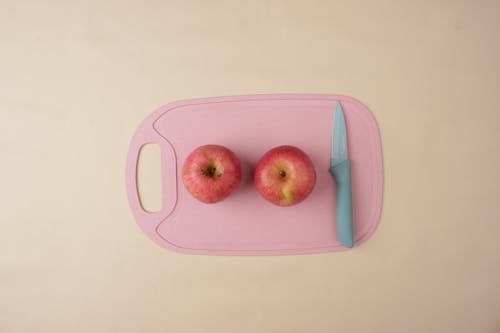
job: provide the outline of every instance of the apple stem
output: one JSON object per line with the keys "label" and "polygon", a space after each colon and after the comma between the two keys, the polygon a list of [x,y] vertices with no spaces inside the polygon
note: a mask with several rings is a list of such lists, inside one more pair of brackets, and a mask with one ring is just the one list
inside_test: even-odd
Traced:
{"label": "apple stem", "polygon": [[212,178],[215,176],[220,177],[220,174],[217,174],[216,176],[216,168],[213,166],[209,166],[203,169],[202,168],[202,173],[206,176]]}
{"label": "apple stem", "polygon": [[286,172],[284,170],[280,170],[279,173],[279,174],[281,178],[285,178],[286,176]]}

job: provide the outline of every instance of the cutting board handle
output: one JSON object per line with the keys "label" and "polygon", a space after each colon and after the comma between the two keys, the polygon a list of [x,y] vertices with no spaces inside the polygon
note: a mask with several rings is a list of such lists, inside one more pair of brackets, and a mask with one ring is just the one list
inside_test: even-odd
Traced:
{"label": "cutting board handle", "polygon": [[[130,144],[127,158],[126,171],[126,185],[129,202],[133,213],[140,226],[145,232],[151,236],[156,236],[156,229],[159,224],[173,212],[177,202],[177,171],[176,154],[171,144],[153,128],[151,122],[145,121],[137,130]],[[160,148],[161,152],[162,196],[162,208],[156,212],[150,212],[145,210],[141,203],[138,187],[137,174],[138,161],[141,149],[145,144],[157,144]]]}

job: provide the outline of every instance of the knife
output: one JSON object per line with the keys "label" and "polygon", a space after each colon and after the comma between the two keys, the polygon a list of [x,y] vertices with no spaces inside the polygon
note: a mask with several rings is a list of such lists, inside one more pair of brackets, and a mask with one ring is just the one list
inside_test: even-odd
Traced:
{"label": "knife", "polygon": [[353,235],[352,210],[352,198],[351,175],[350,161],[348,157],[347,137],[347,133],[344,114],[341,103],[337,101],[334,117],[332,140],[332,147],[331,162],[329,171],[335,179],[337,185],[336,206],[336,221],[339,241],[341,245],[348,248],[352,248],[354,244]]}

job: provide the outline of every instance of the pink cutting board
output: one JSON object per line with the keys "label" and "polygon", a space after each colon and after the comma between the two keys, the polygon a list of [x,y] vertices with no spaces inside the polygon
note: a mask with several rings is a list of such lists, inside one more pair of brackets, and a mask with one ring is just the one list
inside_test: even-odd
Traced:
{"label": "pink cutting board", "polygon": [[[335,215],[336,184],[329,172],[334,111],[336,102],[341,101],[345,114],[348,136],[348,145],[352,168],[353,212],[355,240],[355,247],[370,237],[378,224],[381,212],[382,194],[382,163],[379,131],[371,112],[362,104],[353,98],[333,95],[299,94],[257,95],[224,97],[179,101],[160,107],[142,122],[131,141],[126,168],[126,183],[130,207],[139,226],[156,243],[168,249],[184,253],[222,255],[267,255],[312,253],[344,250],[337,238]],[[289,207],[279,207],[265,201],[253,187],[253,170],[259,159],[270,148],[284,144],[297,146],[308,154],[314,163],[317,174],[317,184],[310,196],[300,204]],[[220,203],[209,205],[196,201],[184,188],[181,175],[183,162],[191,151],[204,144],[217,144],[225,146],[235,152],[242,164],[242,185],[229,197]],[[162,210],[153,214],[143,210],[137,191],[137,161],[141,147],[147,143],[156,143],[161,147],[163,202]]]}

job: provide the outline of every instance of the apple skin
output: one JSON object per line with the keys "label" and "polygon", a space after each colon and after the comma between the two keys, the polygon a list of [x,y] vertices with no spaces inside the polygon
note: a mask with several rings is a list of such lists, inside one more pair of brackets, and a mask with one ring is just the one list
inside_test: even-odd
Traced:
{"label": "apple skin", "polygon": [[264,154],[259,161],[254,174],[254,182],[256,187],[259,192],[265,199],[274,204],[280,206],[291,206],[299,203],[306,199],[312,191],[316,183],[316,174],[313,163],[307,155],[303,151],[296,147],[287,145],[273,148]]}
{"label": "apple skin", "polygon": [[219,145],[210,144],[198,147],[187,157],[183,166],[182,175],[183,182],[186,188],[191,195],[200,201],[209,204],[215,203],[223,200],[229,196],[239,185],[241,181],[241,165],[239,160],[233,152],[227,148]]}

